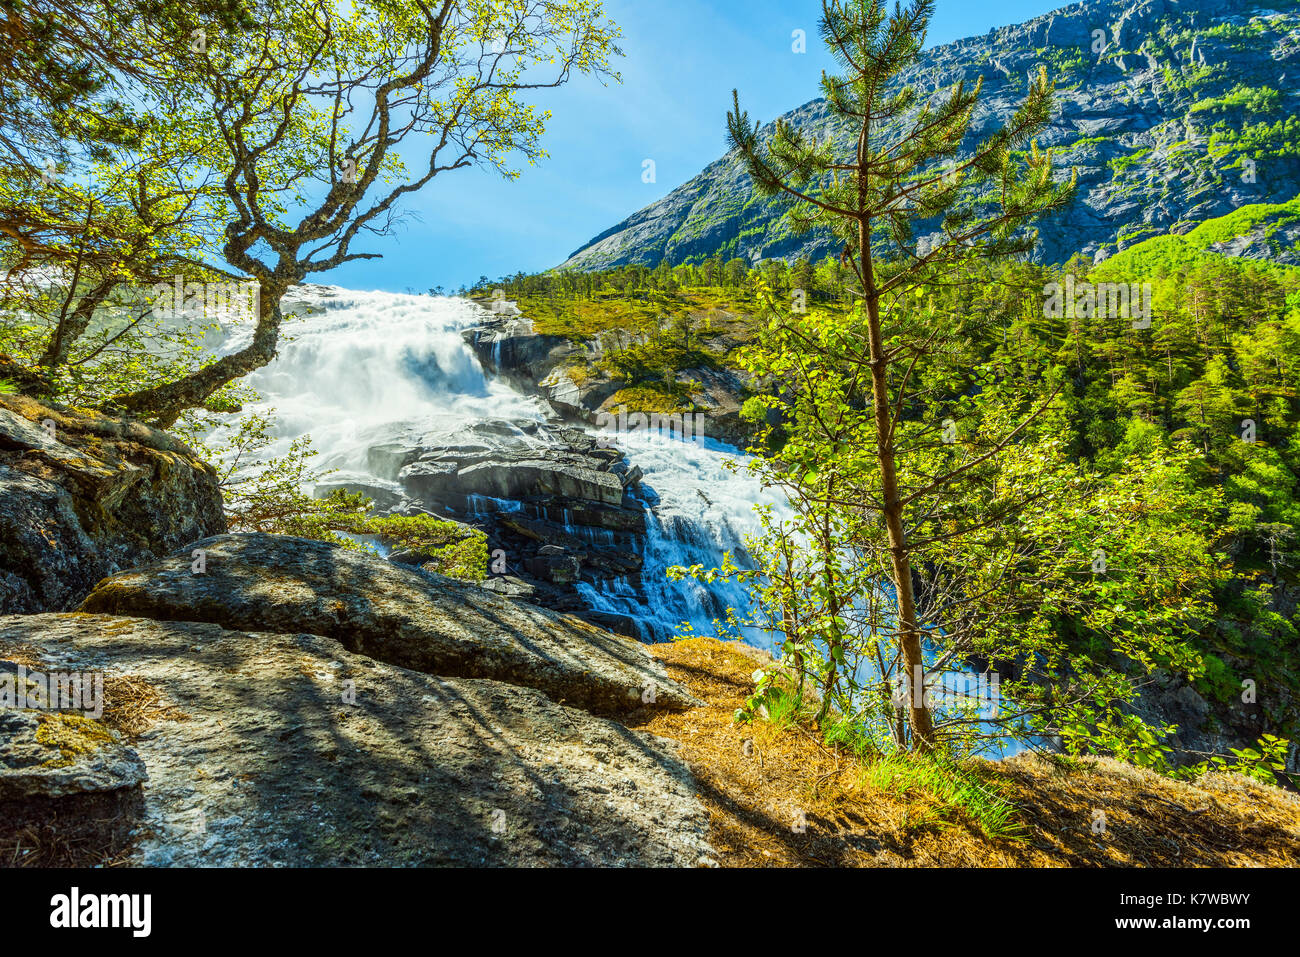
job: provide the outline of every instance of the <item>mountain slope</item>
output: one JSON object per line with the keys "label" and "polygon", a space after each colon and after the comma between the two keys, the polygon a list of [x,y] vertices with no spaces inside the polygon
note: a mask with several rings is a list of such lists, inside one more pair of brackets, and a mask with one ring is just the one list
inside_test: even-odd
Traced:
{"label": "mountain slope", "polygon": [[[1062,262],[1078,251],[1097,261],[1152,235],[1185,232],[1204,219],[1224,215],[1246,204],[1286,202],[1300,194],[1300,98],[1300,7],[1288,0],[1090,0],[1026,22],[929,50],[900,80],[928,93],[982,77],[985,83],[968,146],[1008,118],[1025,93],[1028,75],[1044,63],[1058,90],[1058,113],[1039,144],[1056,149],[1063,177],[1073,165],[1079,170],[1079,191],[1072,206],[1042,223],[1039,261]],[[570,256],[562,268],[592,269],[618,265],[695,262],[712,255],[758,260],[775,257],[820,259],[831,250],[826,235],[793,236],[772,204],[755,196],[737,158],[729,154],[671,193],[598,236]],[[853,134],[828,115],[824,100],[815,100],[785,115],[788,122],[851,146]],[[1276,254],[1275,245],[1245,243],[1236,251],[1255,256]],[[1104,31],[1105,47],[1099,55],[1092,51],[1097,30]]]}
{"label": "mountain slope", "polygon": [[1161,273],[1173,265],[1189,268],[1210,255],[1262,260],[1261,266],[1276,275],[1294,274],[1300,266],[1300,197],[1287,203],[1246,205],[1226,215],[1207,220],[1188,232],[1178,235],[1159,235],[1141,240],[1108,259],[1092,275],[1103,280],[1114,277]]}

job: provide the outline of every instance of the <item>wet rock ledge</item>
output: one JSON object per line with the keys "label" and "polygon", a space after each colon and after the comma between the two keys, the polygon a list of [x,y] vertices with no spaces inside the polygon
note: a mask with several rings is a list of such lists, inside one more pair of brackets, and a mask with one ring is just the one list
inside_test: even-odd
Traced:
{"label": "wet rock ledge", "polygon": [[635,591],[641,587],[647,504],[655,502],[654,491],[641,486],[641,474],[617,448],[601,447],[596,438],[580,429],[530,420],[496,420],[448,432],[398,430],[370,446],[365,457],[370,477],[342,477],[316,487],[317,496],[338,488],[366,493],[379,505],[399,514],[423,511],[484,530],[494,557],[489,589],[583,617],[600,626],[634,638],[638,632],[632,619],[591,611],[575,587],[581,582],[599,588],[614,581]]}

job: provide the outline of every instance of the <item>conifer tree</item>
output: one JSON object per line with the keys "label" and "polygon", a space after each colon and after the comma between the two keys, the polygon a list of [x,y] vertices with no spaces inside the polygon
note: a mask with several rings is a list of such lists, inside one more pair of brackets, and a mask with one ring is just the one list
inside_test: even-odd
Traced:
{"label": "conifer tree", "polygon": [[[1005,450],[1027,423],[1013,425],[964,461],[904,488],[899,479],[899,422],[917,397],[913,372],[919,360],[972,331],[949,317],[927,317],[909,307],[927,288],[969,271],[981,260],[996,260],[1029,252],[1037,240],[1028,223],[1068,202],[1075,184],[1055,178],[1050,152],[1040,151],[1035,140],[1052,116],[1053,94],[1044,67],[1030,83],[1027,96],[1007,124],[966,147],[983,82],[926,96],[918,86],[925,79],[910,72],[923,48],[934,0],[918,0],[889,12],[885,0],[824,0],[820,33],[844,75],[823,75],[821,85],[829,114],[856,133],[851,154],[841,155],[834,144],[780,119],[767,136],[742,108],[736,91],[728,118],[729,143],[743,160],[759,194],[789,203],[787,218],[796,231],[825,227],[843,244],[840,258],[854,278],[855,320],[844,343],[852,378],[841,399],[847,408],[864,401],[873,409],[876,482],[869,497],[887,532],[897,640],[907,679],[912,747],[925,752],[934,745],[933,720],[915,676],[924,675],[923,630],[918,622],[912,547],[905,521],[908,508],[943,495],[964,475]],[[831,507],[847,489],[844,477],[825,476],[822,503]],[[837,428],[836,408],[818,410],[832,444],[849,438]],[[833,623],[847,611],[836,604],[828,616]],[[848,505],[863,502],[859,487]],[[929,224],[931,232],[918,236],[918,226]],[[835,625],[827,635],[834,654]]]}

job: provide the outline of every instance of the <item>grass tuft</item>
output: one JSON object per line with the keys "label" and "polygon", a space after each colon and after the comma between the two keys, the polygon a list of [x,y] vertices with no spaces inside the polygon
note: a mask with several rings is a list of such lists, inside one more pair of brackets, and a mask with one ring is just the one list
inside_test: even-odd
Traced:
{"label": "grass tuft", "polygon": [[1005,786],[986,775],[980,775],[972,768],[962,768],[942,758],[899,753],[882,757],[864,766],[863,781],[873,788],[902,796],[929,796],[941,806],[936,823],[951,823],[945,812],[952,809],[961,811],[975,822],[983,833],[990,838],[1024,839],[1023,826],[1018,819],[1017,808],[1007,797]]}

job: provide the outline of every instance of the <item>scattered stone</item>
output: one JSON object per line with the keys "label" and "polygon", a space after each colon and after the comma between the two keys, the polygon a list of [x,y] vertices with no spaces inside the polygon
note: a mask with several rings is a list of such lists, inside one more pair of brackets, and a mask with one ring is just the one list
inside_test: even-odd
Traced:
{"label": "scattered stone", "polygon": [[530,584],[514,576],[500,576],[487,579],[482,583],[482,587],[505,597],[526,600],[532,598],[536,592],[536,588]]}

